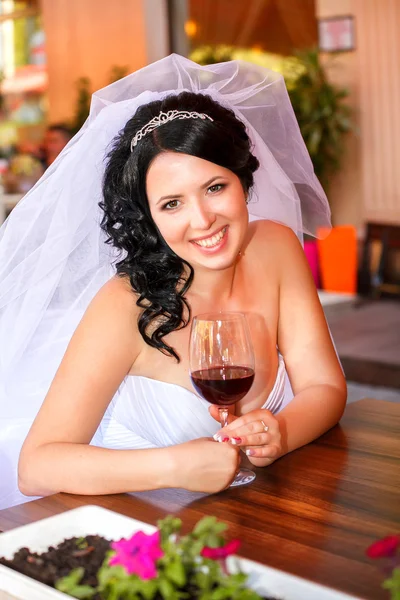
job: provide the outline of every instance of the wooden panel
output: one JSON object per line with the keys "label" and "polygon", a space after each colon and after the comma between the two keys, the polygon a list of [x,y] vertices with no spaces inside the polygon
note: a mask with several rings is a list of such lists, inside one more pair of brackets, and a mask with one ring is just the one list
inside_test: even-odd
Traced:
{"label": "wooden panel", "polygon": [[357,19],[357,42],[359,65],[360,112],[362,144],[362,163],[364,220],[400,224],[400,179],[399,175],[400,153],[399,141],[400,137],[400,72],[398,66],[400,51],[400,42],[398,34],[400,27],[400,3],[396,0],[353,0]]}
{"label": "wooden panel", "polygon": [[358,226],[360,222],[373,221],[400,224],[400,146],[398,142],[400,138],[400,72],[398,65],[400,54],[400,40],[398,34],[400,27],[400,3],[396,0],[315,0],[318,18],[349,14],[355,16],[356,48],[354,52],[341,53],[333,62],[330,75],[335,83],[346,86],[351,92],[349,100],[354,109],[353,119],[359,131],[357,135],[348,135],[342,170],[334,179],[329,190],[335,224],[350,222]]}
{"label": "wooden panel", "polygon": [[[360,157],[363,138],[360,134],[351,133],[344,138],[344,150],[339,172],[334,175],[329,182],[328,195],[332,211],[333,225],[351,224],[361,228],[363,217],[363,201]],[[349,91],[347,102],[353,109],[352,117],[356,128],[360,129],[359,118],[359,87],[358,82],[359,78],[358,49],[357,51],[340,53],[335,56],[329,53],[321,54],[321,60],[327,70],[328,78],[334,84]],[[317,19],[328,18],[340,15],[355,15],[353,0],[316,0]],[[358,44],[359,25],[357,14],[355,16],[356,40]]]}
{"label": "wooden panel", "polygon": [[145,65],[147,61],[144,8],[142,0],[85,0],[41,0],[43,18],[46,37],[49,77],[49,121],[69,120],[74,112],[76,96],[75,83],[78,78],[85,76],[91,79],[94,90],[102,87],[108,83],[109,73],[113,65],[126,66],[133,71]]}

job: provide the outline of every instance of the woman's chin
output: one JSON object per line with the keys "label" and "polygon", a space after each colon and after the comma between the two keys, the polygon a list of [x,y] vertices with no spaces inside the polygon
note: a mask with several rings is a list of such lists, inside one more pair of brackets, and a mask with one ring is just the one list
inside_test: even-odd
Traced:
{"label": "woman's chin", "polygon": [[236,252],[225,252],[218,255],[208,256],[193,256],[192,254],[191,260],[188,260],[194,269],[198,269],[214,271],[225,270],[233,267],[236,263],[238,259],[239,255],[239,250]]}

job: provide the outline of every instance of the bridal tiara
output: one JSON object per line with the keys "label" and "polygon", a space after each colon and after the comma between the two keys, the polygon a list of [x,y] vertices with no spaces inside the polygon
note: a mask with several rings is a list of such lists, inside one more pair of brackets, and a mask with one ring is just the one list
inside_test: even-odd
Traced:
{"label": "bridal tiara", "polygon": [[165,112],[161,111],[158,116],[155,117],[150,121],[136,133],[131,142],[131,152],[140,140],[153,130],[166,123],[178,119],[194,119],[199,118],[203,120],[206,119],[213,120],[208,114],[189,111],[169,110],[171,111]]}

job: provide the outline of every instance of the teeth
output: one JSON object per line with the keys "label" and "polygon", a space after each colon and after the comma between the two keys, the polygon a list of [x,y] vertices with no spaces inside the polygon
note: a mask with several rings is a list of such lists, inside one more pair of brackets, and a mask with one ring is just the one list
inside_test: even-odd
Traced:
{"label": "teeth", "polygon": [[208,238],[201,240],[196,241],[195,243],[203,247],[212,247],[218,244],[225,234],[226,230],[226,226],[225,228],[215,235],[210,238]]}

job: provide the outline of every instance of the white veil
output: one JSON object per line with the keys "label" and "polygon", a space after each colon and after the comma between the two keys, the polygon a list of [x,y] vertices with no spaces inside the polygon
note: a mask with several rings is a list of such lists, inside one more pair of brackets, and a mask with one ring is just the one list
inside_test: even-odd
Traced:
{"label": "white veil", "polygon": [[304,232],[314,235],[318,226],[330,226],[330,212],[326,197],[316,177],[289,100],[283,79],[279,74],[258,66],[239,61],[203,66],[177,55],[171,55],[136,72],[94,94],[89,117],[85,124],[35,186],[18,204],[0,230],[0,469],[9,456],[19,453],[19,447],[46,393],[72,334],[90,301],[99,289],[115,272],[113,265],[114,250],[104,243],[104,235],[99,227],[101,190],[105,154],[112,139],[132,116],[140,105],[185,90],[209,94],[218,102],[231,108],[245,124],[261,166],[255,174],[255,183],[249,206],[250,217],[274,220],[291,227],[301,239]]}

